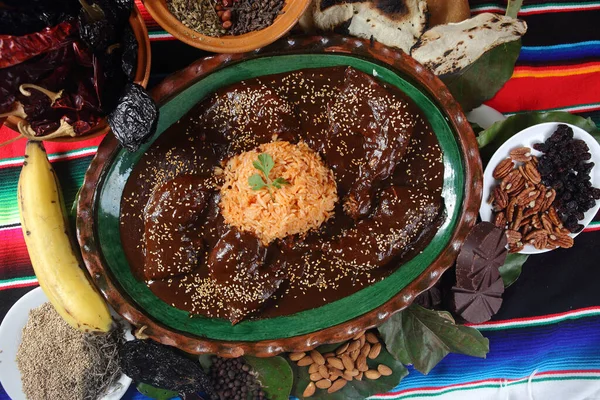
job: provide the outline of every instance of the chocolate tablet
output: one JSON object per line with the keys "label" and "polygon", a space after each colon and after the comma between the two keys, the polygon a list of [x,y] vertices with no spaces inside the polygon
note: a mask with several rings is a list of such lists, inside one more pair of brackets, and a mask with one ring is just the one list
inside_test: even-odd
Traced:
{"label": "chocolate tablet", "polygon": [[467,237],[457,259],[456,272],[456,286],[460,288],[475,290],[481,287],[485,287],[489,286],[499,278],[498,268],[503,265],[507,255],[507,240],[503,230],[488,222],[481,222],[473,228]]}
{"label": "chocolate tablet", "polygon": [[455,313],[461,316],[462,318],[471,323],[481,323],[490,320],[492,316],[498,312],[502,303],[502,295],[504,291],[504,287],[503,280],[500,278],[490,285],[474,290],[460,288],[456,287],[452,288]]}

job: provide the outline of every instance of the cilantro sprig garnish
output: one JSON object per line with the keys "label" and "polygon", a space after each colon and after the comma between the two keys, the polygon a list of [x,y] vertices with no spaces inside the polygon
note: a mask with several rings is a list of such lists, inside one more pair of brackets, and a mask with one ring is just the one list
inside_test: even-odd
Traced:
{"label": "cilantro sprig garnish", "polygon": [[258,173],[254,174],[248,178],[248,182],[251,188],[256,191],[266,188],[273,198],[272,192],[273,188],[281,189],[283,185],[289,185],[290,183],[282,177],[271,180],[269,176],[271,171],[274,166],[274,160],[268,153],[263,153],[257,156],[259,160],[253,161],[253,166],[263,174]]}

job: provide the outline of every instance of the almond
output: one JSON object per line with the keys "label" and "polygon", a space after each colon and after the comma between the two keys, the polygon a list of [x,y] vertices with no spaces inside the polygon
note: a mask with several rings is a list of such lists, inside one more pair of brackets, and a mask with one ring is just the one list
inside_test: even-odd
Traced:
{"label": "almond", "polygon": [[323,358],[327,359],[327,358],[335,356],[335,353],[333,352],[327,352],[329,353],[325,353],[323,354]]}
{"label": "almond", "polygon": [[344,380],[338,380],[332,384],[331,387],[328,388],[327,392],[331,394],[341,389],[346,385],[346,381]]}
{"label": "almond", "polygon": [[289,356],[290,360],[294,361],[298,361],[307,355],[306,354],[305,352],[296,352],[294,353],[290,353]]}
{"label": "almond", "polygon": [[378,344],[373,345],[370,352],[369,353],[368,358],[371,359],[375,359],[379,356],[382,347],[380,343],[376,343]]}
{"label": "almond", "polygon": [[364,345],[366,341],[366,338],[363,336],[365,335],[361,336],[359,339],[361,349]]}
{"label": "almond", "polygon": [[362,331],[359,333],[354,337],[353,336],[353,340],[359,340],[363,335],[364,337],[365,331]]}
{"label": "almond", "polygon": [[318,351],[314,350],[313,349],[310,353],[310,355],[314,362],[319,365],[324,365],[325,363],[325,359]]}
{"label": "almond", "polygon": [[345,352],[348,348],[350,343],[348,342],[346,342],[346,343],[342,345],[336,349],[335,354],[339,355]]}
{"label": "almond", "polygon": [[353,379],[360,381],[362,381],[363,375],[364,373],[363,372],[359,372],[359,374]]}
{"label": "almond", "polygon": [[327,364],[328,364],[332,367],[342,370],[344,369],[344,365],[341,359],[336,357],[332,357],[327,359]]}
{"label": "almond", "polygon": [[363,372],[367,370],[368,370],[367,360],[367,356],[366,355],[362,355],[357,359],[356,364],[356,366],[359,371]]}
{"label": "almond", "polygon": [[315,384],[312,382],[310,382],[306,388],[303,393],[303,397],[310,397],[315,394],[316,389]]}
{"label": "almond", "polygon": [[518,162],[526,162],[531,160],[532,159],[531,150],[529,147],[521,147],[511,150],[509,154],[511,159]]}
{"label": "almond", "polygon": [[308,371],[309,374],[315,373],[319,371],[319,365],[315,363],[314,363],[310,365]]}
{"label": "almond", "polygon": [[313,373],[312,375],[311,373],[309,377],[311,381],[316,382],[320,380],[324,379],[321,375],[320,373]]}
{"label": "almond", "polygon": [[308,355],[304,357],[297,362],[297,365],[301,367],[306,366],[313,364],[313,359],[311,358],[312,357]]}
{"label": "almond", "polygon": [[349,353],[349,355],[352,360],[352,361],[356,361],[360,354],[360,350],[358,349],[355,350]]}
{"label": "almond", "polygon": [[348,354],[349,353],[353,351],[360,349],[360,341],[358,340],[353,340],[350,344],[347,350]]}
{"label": "almond", "polygon": [[323,379],[321,380],[316,382],[316,387],[322,389],[327,389],[332,386],[332,382],[328,379]]}
{"label": "almond", "polygon": [[367,332],[365,335],[367,342],[371,343],[369,344],[374,344],[379,343],[379,341],[376,335],[372,332]]}
{"label": "almond", "polygon": [[493,178],[498,180],[502,179],[508,175],[513,169],[514,168],[514,164],[512,160],[509,158],[505,158],[507,159],[502,160],[496,167],[493,172]]}
{"label": "almond", "polygon": [[369,370],[365,372],[364,371],[364,376],[368,379],[374,380],[378,379],[381,375],[381,374],[379,371],[375,370]]}
{"label": "almond", "polygon": [[[321,375],[323,379],[329,378],[330,374],[328,369],[326,366],[322,365],[318,366],[318,373]],[[317,364],[312,364],[315,365]]]}
{"label": "almond", "polygon": [[353,370],[355,366],[354,367],[354,362],[348,355],[344,354],[341,357],[342,362],[346,370]]}
{"label": "almond", "polygon": [[367,342],[361,349],[360,351],[360,355],[368,355],[371,349],[371,344]]}
{"label": "almond", "polygon": [[343,379],[347,381],[351,381],[353,380],[353,376],[351,375],[349,371],[345,371],[342,377]]}
{"label": "almond", "polygon": [[393,374],[393,372],[391,368],[383,364],[379,364],[377,368],[378,372],[383,376],[389,376]]}
{"label": "almond", "polygon": [[338,376],[338,377],[343,375],[343,371],[339,369],[333,367],[329,367],[328,370],[330,376]]}

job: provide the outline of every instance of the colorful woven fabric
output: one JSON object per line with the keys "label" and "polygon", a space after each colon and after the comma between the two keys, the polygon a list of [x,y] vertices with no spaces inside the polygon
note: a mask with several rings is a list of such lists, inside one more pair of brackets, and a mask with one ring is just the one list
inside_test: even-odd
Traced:
{"label": "colorful woven fabric", "polygon": [[[380,399],[589,399],[600,398],[600,297],[596,286],[600,273],[596,262],[600,254],[600,221],[596,220],[578,237],[573,248],[531,257],[525,265],[522,277],[505,292],[503,307],[494,322],[478,326],[490,341],[490,353],[486,360],[450,354],[427,377],[414,370],[392,392],[374,397]],[[508,115],[527,111],[560,110],[591,118],[600,126],[600,30],[597,25],[600,20],[600,1],[558,1],[526,0],[518,16],[528,23],[529,29],[522,41],[523,47],[512,78],[488,105]],[[20,227],[16,198],[17,182],[23,160],[24,140],[0,148],[0,320],[18,298],[37,285],[29,260]],[[48,144],[47,149],[60,180],[68,207],[72,202],[101,138],[70,144]],[[175,40],[152,20],[138,0],[138,5],[147,23],[152,44],[153,59],[152,82],[156,83],[164,77],[206,54]],[[506,1],[471,0],[472,13],[491,12],[505,13]],[[0,131],[0,143],[16,134],[3,127]],[[144,398],[131,387],[124,399]],[[0,386],[0,400],[9,399]]]}

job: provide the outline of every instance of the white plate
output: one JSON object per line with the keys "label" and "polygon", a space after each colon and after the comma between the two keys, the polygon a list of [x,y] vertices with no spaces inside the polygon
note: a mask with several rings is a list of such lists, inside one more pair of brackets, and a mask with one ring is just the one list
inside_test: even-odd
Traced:
{"label": "white plate", "polygon": [[[12,400],[25,400],[26,398],[23,392],[20,373],[17,366],[16,359],[17,350],[21,342],[22,334],[22,330],[28,321],[29,311],[44,304],[48,300],[42,289],[38,287],[27,293],[15,303],[6,315],[0,326],[0,382],[6,392]],[[131,383],[131,379],[123,374],[117,382],[110,388],[110,392],[99,400],[119,400],[124,395]],[[124,321],[119,316],[119,321],[124,327],[125,336],[127,340],[133,340],[130,325]]]}
{"label": "white plate", "polygon": [[[526,146],[532,148],[532,154],[538,156],[543,154],[533,149],[533,144],[543,142],[554,133],[556,129],[561,123],[555,122],[549,122],[532,126],[518,133],[505,142],[495,153],[489,162],[484,172],[484,177],[483,198],[480,210],[480,215],[483,221],[491,221],[493,212],[491,206],[487,201],[489,198],[492,188],[496,186],[498,182],[492,176],[493,171],[500,161],[508,157],[511,150],[518,147]],[[574,138],[584,140],[587,144],[592,157],[590,161],[596,163],[590,173],[591,177],[591,181],[594,187],[600,187],[600,145],[591,135],[581,128],[569,124],[565,124],[572,128],[574,133]],[[584,214],[585,218],[578,222],[587,227],[600,208],[600,201],[596,201],[596,206],[588,211]],[[537,254],[551,251],[551,249],[538,250],[534,246],[527,244],[520,254]],[[579,234],[571,234],[570,237],[575,237]]]}

